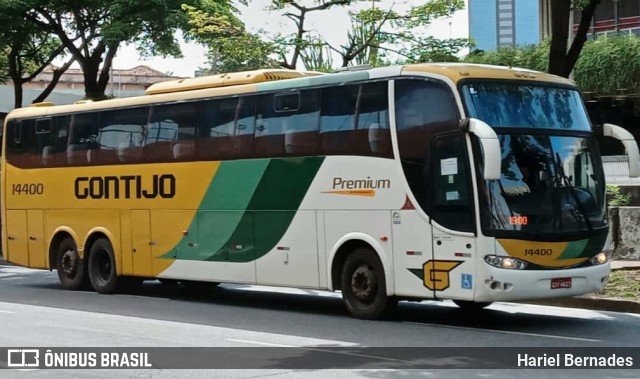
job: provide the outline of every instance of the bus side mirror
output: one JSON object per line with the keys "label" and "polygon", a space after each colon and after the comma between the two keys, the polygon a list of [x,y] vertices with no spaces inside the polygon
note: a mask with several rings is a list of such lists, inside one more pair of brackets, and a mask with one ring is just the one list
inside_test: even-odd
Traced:
{"label": "bus side mirror", "polygon": [[484,122],[478,119],[472,118],[462,120],[460,125],[463,131],[466,132],[475,134],[481,144],[484,157],[484,169],[483,176],[484,180],[499,180],[501,177],[501,153],[499,141],[494,129]]}
{"label": "bus side mirror", "polygon": [[619,126],[612,124],[605,123],[603,126],[603,135],[605,136],[614,138],[622,142],[626,150],[628,160],[629,172],[629,176],[634,178],[636,177],[640,177],[640,154],[638,146],[632,134],[626,130]]}

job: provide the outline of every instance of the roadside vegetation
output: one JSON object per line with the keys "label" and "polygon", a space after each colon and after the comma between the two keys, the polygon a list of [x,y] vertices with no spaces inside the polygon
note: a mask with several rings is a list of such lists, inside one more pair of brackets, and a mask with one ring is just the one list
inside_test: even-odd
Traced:
{"label": "roadside vegetation", "polygon": [[600,297],[617,298],[631,299],[640,301],[640,270],[636,269],[623,269],[612,271],[607,285],[603,291],[594,296]]}

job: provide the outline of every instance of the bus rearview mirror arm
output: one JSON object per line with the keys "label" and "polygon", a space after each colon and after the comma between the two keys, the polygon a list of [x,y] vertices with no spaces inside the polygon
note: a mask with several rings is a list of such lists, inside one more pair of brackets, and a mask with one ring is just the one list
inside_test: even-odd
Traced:
{"label": "bus rearview mirror arm", "polygon": [[475,134],[481,144],[484,157],[484,165],[483,178],[486,180],[499,180],[501,176],[501,153],[499,140],[493,128],[481,120],[473,118],[466,118],[461,120],[460,125],[461,129],[465,132]]}
{"label": "bus rearview mirror arm", "polygon": [[603,125],[602,132],[604,136],[611,137],[621,141],[625,148],[628,159],[629,176],[635,178],[640,176],[640,154],[638,146],[632,134],[623,128],[613,124],[605,123]]}

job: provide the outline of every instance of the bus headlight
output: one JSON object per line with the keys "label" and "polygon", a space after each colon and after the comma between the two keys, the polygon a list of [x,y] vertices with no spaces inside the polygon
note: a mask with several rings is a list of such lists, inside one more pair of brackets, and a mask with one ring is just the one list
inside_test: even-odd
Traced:
{"label": "bus headlight", "polygon": [[598,254],[591,258],[590,257],[590,262],[594,265],[601,265],[605,263],[609,260],[609,256],[607,253],[603,252],[602,252]]}
{"label": "bus headlight", "polygon": [[527,266],[527,262],[516,258],[491,255],[488,255],[484,257],[486,263],[492,266],[499,268],[505,269],[522,270]]}

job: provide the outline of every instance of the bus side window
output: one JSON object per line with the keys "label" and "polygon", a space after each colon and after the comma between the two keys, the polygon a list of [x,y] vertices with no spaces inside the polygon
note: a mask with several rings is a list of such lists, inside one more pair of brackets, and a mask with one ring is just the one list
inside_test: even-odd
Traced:
{"label": "bus side window", "polygon": [[36,142],[37,150],[42,158],[41,165],[45,167],[53,166],[55,164],[52,153],[54,149],[53,145],[55,141],[54,139],[55,135],[53,131],[53,119],[49,118],[41,119],[36,120],[35,136]]}
{"label": "bus side window", "polygon": [[454,130],[458,130],[459,116],[454,96],[450,88],[443,83],[435,80],[413,79],[396,79],[394,84],[395,98],[395,119],[397,132],[398,148],[403,171],[413,194],[422,208],[428,211],[431,192],[429,166],[429,154],[430,142],[437,133]]}
{"label": "bus side window", "polygon": [[[358,98],[360,89],[360,85],[350,85],[348,86],[334,87],[322,89],[322,98],[320,118],[320,130],[321,152],[325,155],[351,155],[358,150],[353,144],[353,134],[356,122],[355,118]],[[367,145],[366,150],[370,150]]]}
{"label": "bus side window", "polygon": [[299,93],[299,108],[283,118],[283,127],[285,152],[287,156],[293,156],[316,155],[319,153],[318,139],[320,108],[319,100],[320,90],[306,90]]}
{"label": "bus side window", "polygon": [[235,129],[235,134],[233,138],[233,146],[237,153],[239,158],[251,158],[253,155],[253,150],[255,129],[256,117],[256,96],[246,96],[240,98],[237,111]]}
{"label": "bus side window", "polygon": [[36,129],[35,120],[13,120],[9,122],[7,140],[7,145],[6,152],[8,162],[18,167],[25,168],[37,167],[41,166],[41,160],[38,149],[35,131]]}
{"label": "bus side window", "polygon": [[388,115],[388,82],[385,81],[363,84],[358,105],[358,116],[356,133],[355,138],[357,142],[353,145],[360,146],[368,144],[369,150],[367,155],[387,157],[393,157]]}
{"label": "bus side window", "polygon": [[198,150],[197,154],[199,159],[209,160],[236,159],[238,153],[232,142],[232,138],[235,133],[235,120],[238,104],[238,98],[223,99],[209,100],[202,103],[203,115],[199,135]]}
{"label": "bus side window", "polygon": [[472,194],[470,180],[470,173],[467,156],[467,149],[463,134],[459,131],[435,137],[431,145],[431,179],[432,196],[430,216],[442,226],[455,230],[466,232],[475,232]]}
{"label": "bus side window", "polygon": [[99,113],[95,112],[94,113],[78,114],[71,115],[66,152],[67,154],[67,165],[73,166],[88,165],[90,157],[92,153],[90,151],[97,148],[97,142],[99,123]]}
{"label": "bus side window", "polygon": [[[254,142],[255,146],[255,157],[259,158],[264,157],[279,157],[286,156],[287,152],[285,148],[285,134],[289,131],[298,128],[303,132],[308,125],[301,124],[297,124],[293,116],[302,111],[301,92],[295,91],[275,94],[267,94],[258,97],[256,123]],[[293,144],[290,142],[289,150],[293,149]]]}
{"label": "bus side window", "polygon": [[132,109],[123,109],[101,112],[101,124],[97,139],[99,150],[91,151],[89,155],[93,164],[134,163],[140,163],[143,159],[143,145],[146,132],[145,127],[147,116],[147,108],[136,108]]}
{"label": "bus side window", "polygon": [[196,132],[198,125],[198,104],[194,102],[164,105],[152,107],[149,119],[149,124],[146,132],[145,145],[146,160],[151,162],[176,161],[190,160],[195,158],[196,146]]}

